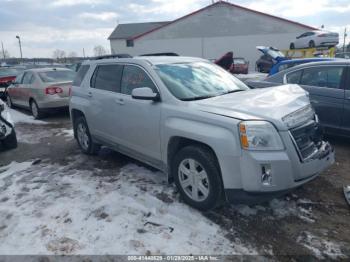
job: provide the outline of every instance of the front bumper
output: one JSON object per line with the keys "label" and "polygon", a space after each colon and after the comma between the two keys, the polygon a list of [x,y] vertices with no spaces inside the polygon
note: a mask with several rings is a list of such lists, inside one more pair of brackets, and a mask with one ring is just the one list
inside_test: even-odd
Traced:
{"label": "front bumper", "polygon": [[[334,163],[335,159],[335,154],[334,150],[329,143],[324,142],[315,155],[311,158],[305,161],[301,160],[291,139],[287,131],[281,134],[282,139],[285,143],[285,150],[272,152],[243,151],[240,161],[241,184],[242,188],[225,188],[226,196],[229,202],[236,203],[258,203],[283,194],[310,181],[318,176],[322,172]],[[263,175],[266,170],[267,166],[270,173],[270,178],[269,183],[264,183]]]}
{"label": "front bumper", "polygon": [[14,128],[12,124],[8,121],[0,114],[0,140],[2,140],[6,138],[6,137],[12,133],[13,128]]}

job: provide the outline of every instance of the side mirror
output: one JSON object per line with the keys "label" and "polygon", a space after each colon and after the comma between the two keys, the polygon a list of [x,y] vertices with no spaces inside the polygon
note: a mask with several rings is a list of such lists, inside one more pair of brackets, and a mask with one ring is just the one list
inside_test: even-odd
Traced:
{"label": "side mirror", "polygon": [[132,98],[140,100],[146,100],[159,101],[160,98],[158,93],[154,93],[152,89],[148,87],[139,87],[141,88],[136,88],[132,90]]}

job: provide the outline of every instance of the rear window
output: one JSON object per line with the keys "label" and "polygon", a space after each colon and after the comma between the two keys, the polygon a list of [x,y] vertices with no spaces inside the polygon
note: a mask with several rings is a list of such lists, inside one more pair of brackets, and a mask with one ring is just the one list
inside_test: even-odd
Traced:
{"label": "rear window", "polygon": [[89,65],[82,65],[79,69],[75,77],[73,82],[73,86],[80,86],[84,78],[90,67]]}
{"label": "rear window", "polygon": [[40,72],[39,75],[39,76],[43,82],[58,82],[69,81],[73,81],[73,80],[75,76],[75,72],[74,72],[70,70],[59,70],[55,71]]}

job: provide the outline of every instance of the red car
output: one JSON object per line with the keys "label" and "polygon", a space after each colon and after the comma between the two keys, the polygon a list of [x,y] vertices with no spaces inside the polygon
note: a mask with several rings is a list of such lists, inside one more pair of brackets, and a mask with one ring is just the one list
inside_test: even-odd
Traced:
{"label": "red car", "polygon": [[248,74],[249,64],[249,62],[245,60],[246,59],[239,57],[235,57],[237,58],[233,58],[233,63],[230,69],[230,72],[234,74]]}
{"label": "red car", "polygon": [[5,98],[6,96],[6,88],[14,81],[16,77],[23,69],[19,68],[15,68],[7,67],[5,68],[0,68],[0,98]]}

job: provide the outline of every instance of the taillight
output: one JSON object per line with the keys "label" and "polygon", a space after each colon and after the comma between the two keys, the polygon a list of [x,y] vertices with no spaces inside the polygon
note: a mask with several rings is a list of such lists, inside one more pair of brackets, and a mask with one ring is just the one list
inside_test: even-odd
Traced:
{"label": "taillight", "polygon": [[62,88],[53,86],[48,86],[50,87],[46,87],[45,90],[45,94],[49,95],[53,95],[63,93],[63,92]]}

